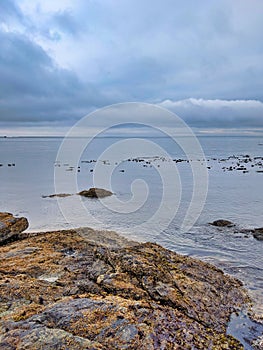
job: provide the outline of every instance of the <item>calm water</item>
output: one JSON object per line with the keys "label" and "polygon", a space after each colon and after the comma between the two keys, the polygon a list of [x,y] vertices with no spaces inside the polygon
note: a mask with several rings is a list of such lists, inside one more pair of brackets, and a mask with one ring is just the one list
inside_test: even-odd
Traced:
{"label": "calm water", "polygon": [[[197,257],[213,263],[242,280],[249,289],[257,304],[257,313],[262,315],[263,295],[263,242],[257,241],[250,235],[242,233],[242,228],[263,227],[263,207],[262,200],[263,168],[261,164],[263,153],[262,139],[255,137],[207,137],[199,137],[206,158],[207,164],[204,159],[192,160],[201,164],[208,172],[209,179],[207,198],[201,214],[193,227],[187,232],[181,232],[180,228],[189,206],[193,190],[194,177],[191,168],[191,160],[174,141],[167,138],[147,139],[144,145],[134,138],[129,144],[121,143],[122,139],[114,138],[101,138],[93,140],[76,158],[78,139],[64,146],[65,154],[57,156],[62,139],[58,138],[0,138],[0,184],[1,188],[0,211],[8,211],[18,215],[26,216],[30,222],[29,231],[57,229],[84,226],[114,229],[134,239],[155,241],[175,251]],[[96,184],[105,184],[109,169],[112,171],[109,184],[115,195],[107,198],[102,202],[95,199],[82,199],[76,195],[60,199],[63,215],[56,198],[41,198],[54,192],[73,193],[94,186],[94,172]],[[207,223],[220,218],[231,220],[237,224],[236,228],[222,229],[212,227]],[[151,221],[154,214],[160,206],[162,202],[165,214],[157,216],[157,221]],[[174,213],[174,218],[167,227],[166,214]],[[175,166],[176,173],[172,173],[171,166]],[[54,184],[54,170],[56,174],[56,184]],[[176,163],[173,159],[183,159]],[[229,171],[230,166],[237,169]],[[131,201],[134,206],[127,206]],[[166,188],[166,196],[162,194]],[[101,155],[106,150],[107,154]]]}

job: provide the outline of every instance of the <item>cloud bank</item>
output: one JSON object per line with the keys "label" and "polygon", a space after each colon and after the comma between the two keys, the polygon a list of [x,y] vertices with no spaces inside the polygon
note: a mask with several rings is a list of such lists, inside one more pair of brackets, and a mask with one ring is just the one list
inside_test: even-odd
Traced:
{"label": "cloud bank", "polygon": [[217,127],[254,128],[263,128],[263,104],[261,101],[253,100],[217,100],[219,99],[211,100],[190,98],[185,100],[177,101],[165,100],[159,104],[159,105],[172,111],[180,116],[188,123],[193,126]]}

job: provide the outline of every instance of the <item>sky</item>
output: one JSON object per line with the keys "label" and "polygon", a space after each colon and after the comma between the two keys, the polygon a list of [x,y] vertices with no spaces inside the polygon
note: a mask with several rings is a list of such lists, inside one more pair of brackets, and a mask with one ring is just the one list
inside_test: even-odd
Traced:
{"label": "sky", "polygon": [[257,0],[118,0],[63,0],[59,1],[49,0],[38,1],[26,0],[0,0],[0,135],[48,135],[63,134],[82,117],[95,110],[115,103],[132,102],[150,103],[173,111],[191,127],[204,133],[241,133],[253,135],[263,135],[263,0]]}

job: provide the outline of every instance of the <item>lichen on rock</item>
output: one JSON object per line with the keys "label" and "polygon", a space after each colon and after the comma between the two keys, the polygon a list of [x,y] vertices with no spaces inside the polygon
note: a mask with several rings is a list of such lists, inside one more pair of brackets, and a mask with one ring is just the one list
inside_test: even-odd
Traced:
{"label": "lichen on rock", "polygon": [[22,240],[0,247],[0,319],[0,349],[166,349],[243,349],[242,345],[231,336],[226,334],[227,323],[232,312],[239,309],[247,300],[247,296],[239,281],[226,275],[220,270],[208,264],[195,259],[177,254],[153,243],[145,243],[131,242],[115,233],[82,228],[77,230],[60,231],[29,235]]}

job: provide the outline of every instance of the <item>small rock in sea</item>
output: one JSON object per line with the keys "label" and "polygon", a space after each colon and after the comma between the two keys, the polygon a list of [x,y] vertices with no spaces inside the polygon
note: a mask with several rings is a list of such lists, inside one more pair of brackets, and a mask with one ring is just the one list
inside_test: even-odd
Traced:
{"label": "small rock in sea", "polygon": [[218,219],[220,220],[216,220],[209,224],[211,225],[219,227],[232,227],[236,225],[230,221],[222,219]]}
{"label": "small rock in sea", "polygon": [[258,240],[263,241],[263,226],[262,228],[258,228],[254,229],[253,236],[254,238]]}
{"label": "small rock in sea", "polygon": [[111,196],[113,193],[110,191],[104,189],[98,188],[91,188],[88,190],[84,190],[78,193],[80,195],[86,197],[99,198],[108,197],[106,196]]}

